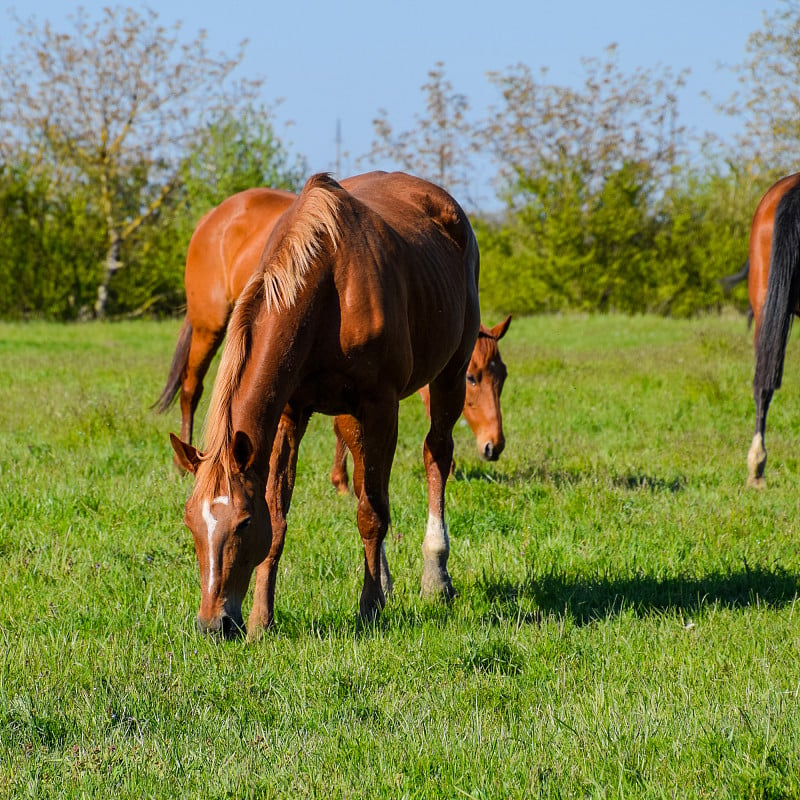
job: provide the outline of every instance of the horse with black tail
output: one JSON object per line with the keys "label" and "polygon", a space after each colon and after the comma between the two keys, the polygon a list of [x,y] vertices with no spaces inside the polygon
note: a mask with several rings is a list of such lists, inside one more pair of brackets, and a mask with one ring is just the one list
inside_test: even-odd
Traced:
{"label": "horse with black tail", "polygon": [[[749,289],[755,324],[755,348],[756,364],[753,385],[756,414],[754,435],[748,454],[748,487],[765,488],[764,472],[767,455],[764,442],[767,412],[774,392],[781,386],[786,348],[794,315],[800,312],[800,172],[777,182],[763,197],[756,211],[751,232]],[[764,262],[768,265],[768,270],[752,268]],[[768,250],[770,259],[764,258]]]}

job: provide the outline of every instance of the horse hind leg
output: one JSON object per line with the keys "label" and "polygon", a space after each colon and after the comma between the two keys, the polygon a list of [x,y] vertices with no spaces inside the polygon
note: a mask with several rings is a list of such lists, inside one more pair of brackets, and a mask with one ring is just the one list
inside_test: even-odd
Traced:
{"label": "horse hind leg", "polygon": [[212,360],[224,337],[225,326],[218,330],[210,330],[206,328],[193,328],[192,339],[187,362],[182,374],[180,394],[181,422],[181,438],[184,442],[191,443],[193,435],[193,428],[194,416],[203,392],[203,380],[208,370]]}
{"label": "horse hind leg", "polygon": [[349,416],[338,417],[340,431],[353,457],[353,485],[358,501],[357,522],[364,549],[364,582],[359,603],[359,617],[366,621],[376,618],[392,588],[392,582],[385,551],[384,541],[390,522],[388,489],[390,473],[397,439],[397,420],[398,404],[396,398],[389,398],[382,402],[374,402],[363,408],[361,421]]}
{"label": "horse hind leg", "polygon": [[[337,455],[340,444],[343,450],[345,458],[348,448],[353,455],[353,484],[355,497],[360,499],[363,491],[363,475],[364,471],[363,456],[363,438],[360,424],[354,417],[347,415],[342,415],[335,418],[334,425],[337,436]],[[393,582],[385,549],[385,539],[381,542],[380,565],[380,583],[386,599],[392,594]],[[346,477],[346,459],[345,462],[345,479]]]}
{"label": "horse hind leg", "polygon": [[771,389],[754,388],[754,396],[756,407],[756,421],[754,435],[747,456],[747,465],[748,469],[747,486],[751,488],[761,489],[766,488],[766,482],[763,476],[767,458],[767,453],[765,447],[765,439],[766,417],[773,393]]}
{"label": "horse hind leg", "polygon": [[333,465],[330,475],[330,479],[332,484],[339,494],[347,494],[349,489],[349,481],[347,469],[347,447],[342,436],[339,425],[339,418],[335,416],[333,424],[335,439],[335,451]]}
{"label": "horse hind leg", "polygon": [[464,401],[464,379],[462,374],[456,378],[440,376],[431,384],[431,426],[423,447],[423,455],[428,487],[428,502],[429,512],[427,526],[422,546],[424,564],[421,582],[421,593],[425,596],[451,599],[456,595],[447,568],[449,553],[449,534],[445,519],[445,485],[450,472],[454,448],[452,430],[461,413]]}

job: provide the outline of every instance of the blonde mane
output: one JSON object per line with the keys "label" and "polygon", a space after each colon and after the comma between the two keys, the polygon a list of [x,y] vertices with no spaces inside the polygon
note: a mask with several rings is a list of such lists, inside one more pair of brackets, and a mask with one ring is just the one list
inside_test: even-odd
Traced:
{"label": "blonde mane", "polygon": [[339,235],[338,217],[340,209],[339,198],[331,191],[342,187],[328,175],[324,173],[310,177],[297,202],[297,210],[287,230],[276,245],[267,263],[263,265],[266,312],[285,310],[292,307],[305,284],[305,279],[322,247],[326,233],[335,251]]}
{"label": "blonde mane", "polygon": [[332,189],[342,189],[327,173],[310,177],[298,199],[286,213],[292,215],[285,231],[245,287],[235,306],[229,322],[225,342],[205,424],[203,461],[216,468],[198,470],[195,491],[215,494],[223,481],[229,482],[231,471],[231,444],[233,437],[231,406],[249,358],[252,347],[252,326],[263,305],[266,313],[285,311],[293,307],[306,282],[327,237],[335,251],[339,236],[338,218],[340,207],[339,199]]}

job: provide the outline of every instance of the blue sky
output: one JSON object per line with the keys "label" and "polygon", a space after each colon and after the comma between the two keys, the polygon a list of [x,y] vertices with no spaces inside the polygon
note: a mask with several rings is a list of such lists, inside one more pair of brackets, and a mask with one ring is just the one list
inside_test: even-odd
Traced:
{"label": "blue sky", "polygon": [[[736,87],[735,78],[724,66],[742,63],[748,34],[762,27],[764,12],[772,13],[784,5],[778,0],[672,0],[668,3],[645,0],[491,0],[442,3],[434,0],[311,2],[291,0],[244,3],[233,0],[160,0],[152,5],[165,25],[180,20],[187,39],[202,28],[208,31],[210,51],[233,55],[241,39],[249,39],[242,68],[246,75],[265,78],[264,100],[284,99],[277,112],[279,136],[307,158],[310,171],[333,170],[336,165],[336,127],[339,120],[343,150],[341,173],[358,172],[355,158],[368,152],[373,136],[372,120],[383,107],[397,130],[407,130],[423,107],[422,87],[429,69],[441,60],[455,89],[468,97],[476,115],[485,111],[497,98],[485,74],[523,62],[535,70],[547,66],[552,82],[577,85],[583,77],[581,57],[601,56],[608,45],[617,42],[622,69],[666,67],[692,70],[678,108],[683,124],[731,137],[736,130],[736,121],[719,115],[701,93],[706,89],[717,102],[726,99]],[[0,0],[0,50],[13,48],[16,35],[8,13],[16,7],[18,15],[63,26],[68,14],[80,5],[94,17],[108,2],[67,3],[62,0],[26,0],[13,4]]]}

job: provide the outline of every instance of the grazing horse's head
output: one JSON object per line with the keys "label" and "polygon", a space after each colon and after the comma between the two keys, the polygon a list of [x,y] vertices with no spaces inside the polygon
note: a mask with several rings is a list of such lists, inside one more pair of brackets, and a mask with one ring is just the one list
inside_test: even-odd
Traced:
{"label": "grazing horse's head", "polygon": [[195,448],[171,434],[170,439],[180,465],[196,476],[194,491],[186,503],[184,521],[192,533],[200,572],[201,602],[197,617],[198,630],[203,633],[219,634],[227,638],[235,637],[244,631],[242,605],[253,570],[267,556],[272,538],[270,520],[264,494],[264,481],[258,477],[253,468],[253,446],[248,435],[240,431],[233,436],[230,448],[229,468],[224,471],[218,465],[205,460]]}
{"label": "grazing horse's head", "polygon": [[506,333],[511,321],[511,316],[489,330],[482,323],[466,375],[466,393],[463,414],[475,436],[477,447],[483,459],[490,461],[497,461],[505,446],[500,401],[500,397],[507,374],[507,369],[499,353],[498,342]]}

